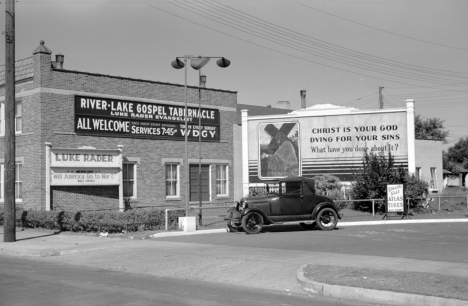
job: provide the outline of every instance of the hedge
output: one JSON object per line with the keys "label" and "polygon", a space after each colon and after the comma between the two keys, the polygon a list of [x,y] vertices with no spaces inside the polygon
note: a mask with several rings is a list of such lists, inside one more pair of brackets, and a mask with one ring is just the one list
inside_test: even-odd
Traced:
{"label": "hedge", "polygon": [[[33,210],[16,210],[16,220],[17,226],[29,228],[36,228],[57,229],[61,231],[103,232],[104,231],[111,232],[155,230],[165,229],[165,213],[163,210],[141,209],[134,209],[123,212],[111,211],[55,211]],[[185,216],[185,211],[168,211],[168,229],[176,229],[178,225],[178,217]],[[4,211],[0,209],[0,225],[3,225],[4,215]]]}

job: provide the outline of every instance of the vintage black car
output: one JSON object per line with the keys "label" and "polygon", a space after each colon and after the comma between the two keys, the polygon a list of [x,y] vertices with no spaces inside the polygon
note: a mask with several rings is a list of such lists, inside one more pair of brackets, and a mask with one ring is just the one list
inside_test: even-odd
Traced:
{"label": "vintage black car", "polygon": [[228,210],[228,215],[224,218],[228,221],[227,226],[227,232],[243,230],[247,233],[254,234],[261,232],[264,225],[292,223],[298,223],[309,230],[316,225],[323,230],[331,230],[335,228],[338,222],[341,217],[335,204],[330,198],[316,194],[315,189],[315,183],[313,179],[300,177],[293,177],[266,182],[266,195],[259,196],[245,197],[236,203],[236,207]]}

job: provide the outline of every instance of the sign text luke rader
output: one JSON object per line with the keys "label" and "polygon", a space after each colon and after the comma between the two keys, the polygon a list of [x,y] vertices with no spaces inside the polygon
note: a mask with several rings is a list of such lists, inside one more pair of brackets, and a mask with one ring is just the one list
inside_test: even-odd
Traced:
{"label": "sign text luke rader", "polygon": [[63,154],[59,154],[55,155],[55,160],[58,161],[75,161],[94,162],[113,162],[113,157],[112,155],[90,154],[81,154],[61,153]]}

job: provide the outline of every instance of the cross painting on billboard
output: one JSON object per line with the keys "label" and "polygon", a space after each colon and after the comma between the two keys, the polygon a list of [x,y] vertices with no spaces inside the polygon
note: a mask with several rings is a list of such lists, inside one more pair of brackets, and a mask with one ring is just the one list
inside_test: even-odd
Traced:
{"label": "cross painting on billboard", "polygon": [[264,178],[273,178],[293,176],[299,176],[301,171],[300,163],[299,144],[299,124],[296,122],[283,122],[279,123],[267,123],[258,125],[259,137],[259,154],[260,158],[258,168],[259,166],[259,177]]}

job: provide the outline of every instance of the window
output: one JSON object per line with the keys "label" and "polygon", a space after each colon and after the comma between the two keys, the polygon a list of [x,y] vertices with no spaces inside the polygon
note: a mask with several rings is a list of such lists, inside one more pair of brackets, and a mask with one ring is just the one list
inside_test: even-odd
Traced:
{"label": "window", "polygon": [[[15,133],[18,134],[22,133],[22,102],[17,101],[15,104]],[[1,102],[0,107],[0,136],[4,136],[5,134],[5,104]]]}
{"label": "window", "polygon": [[0,135],[3,136],[5,135],[5,104],[3,103],[1,104],[0,105]]}
{"label": "window", "polygon": [[419,180],[422,179],[421,171],[421,167],[416,167],[415,177]]}
{"label": "window", "polygon": [[282,195],[296,196],[300,196],[302,193],[302,188],[301,190],[302,183],[300,182],[282,182],[281,185],[281,191]]}
{"label": "window", "polygon": [[22,103],[20,102],[16,102],[15,105],[15,133],[22,133]]}
{"label": "window", "polygon": [[431,168],[430,170],[431,172],[431,174],[430,187],[428,188],[433,189],[438,189],[437,178],[437,173],[436,168]]}
{"label": "window", "polygon": [[166,175],[165,179],[166,183],[166,198],[179,198],[180,196],[180,187],[179,164],[166,164],[165,169],[166,171]]}
{"label": "window", "polygon": [[[17,163],[15,166],[15,201],[22,201],[22,163]],[[3,163],[0,167],[1,174],[0,177],[0,200],[4,202],[4,198],[5,194],[4,195],[5,181],[6,177],[5,176],[4,165]]]}
{"label": "window", "polygon": [[124,163],[123,166],[123,194],[124,198],[136,198],[136,164],[132,163]]}
{"label": "window", "polygon": [[216,168],[216,192],[217,196],[228,196],[228,166],[226,165],[217,165]]}

